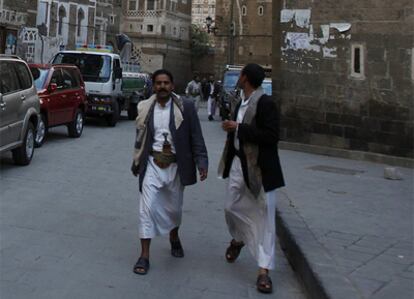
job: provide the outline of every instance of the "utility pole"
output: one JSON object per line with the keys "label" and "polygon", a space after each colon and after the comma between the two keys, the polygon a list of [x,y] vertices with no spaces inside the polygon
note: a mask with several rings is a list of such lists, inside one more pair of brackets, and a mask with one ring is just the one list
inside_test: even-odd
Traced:
{"label": "utility pole", "polygon": [[234,0],[231,0],[230,9],[230,21],[229,25],[228,48],[228,64],[234,64],[234,38],[235,32],[234,13]]}

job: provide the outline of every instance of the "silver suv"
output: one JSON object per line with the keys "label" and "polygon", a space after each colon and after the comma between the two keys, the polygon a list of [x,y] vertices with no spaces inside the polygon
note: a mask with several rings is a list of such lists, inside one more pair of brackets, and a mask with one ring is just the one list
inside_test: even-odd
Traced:
{"label": "silver suv", "polygon": [[19,165],[25,165],[29,164],[32,158],[34,150],[34,144],[40,109],[40,103],[30,70],[26,62],[16,56],[4,55],[0,55],[0,154],[11,149],[14,162]]}

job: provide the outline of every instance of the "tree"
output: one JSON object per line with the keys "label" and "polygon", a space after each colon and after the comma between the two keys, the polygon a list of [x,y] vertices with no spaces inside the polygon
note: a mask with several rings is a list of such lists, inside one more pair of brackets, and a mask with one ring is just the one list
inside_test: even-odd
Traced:
{"label": "tree", "polygon": [[199,58],[203,56],[208,54],[210,46],[209,34],[197,25],[193,24],[191,26],[191,48],[192,56],[195,58]]}

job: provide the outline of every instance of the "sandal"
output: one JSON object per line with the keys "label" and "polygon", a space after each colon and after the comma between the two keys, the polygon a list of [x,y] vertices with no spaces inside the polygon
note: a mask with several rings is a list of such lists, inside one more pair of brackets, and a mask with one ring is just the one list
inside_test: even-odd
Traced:
{"label": "sandal", "polygon": [[133,271],[135,273],[141,275],[146,275],[150,267],[150,264],[148,259],[143,257],[140,257],[134,266]]}
{"label": "sandal", "polygon": [[272,281],[268,274],[259,274],[256,282],[257,290],[262,293],[271,293],[273,292]]}
{"label": "sandal", "polygon": [[183,248],[179,239],[177,240],[170,240],[171,246],[171,255],[175,257],[180,258],[184,257],[184,252]]}
{"label": "sandal", "polygon": [[230,263],[234,262],[238,257],[242,248],[244,247],[244,243],[242,242],[238,243],[240,244],[235,244],[237,243],[233,238],[231,242],[230,241],[230,246],[227,248],[226,253],[226,260]]}

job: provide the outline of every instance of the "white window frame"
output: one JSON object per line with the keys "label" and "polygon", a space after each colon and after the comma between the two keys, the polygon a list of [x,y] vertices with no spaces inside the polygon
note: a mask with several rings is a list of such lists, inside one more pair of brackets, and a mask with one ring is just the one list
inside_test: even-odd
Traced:
{"label": "white window frame", "polygon": [[261,6],[258,6],[257,12],[259,16],[263,16],[264,14],[264,6],[260,5]]}
{"label": "white window frame", "polygon": [[243,5],[241,9],[241,12],[242,16],[246,16],[247,14],[247,6],[245,5]]}
{"label": "white window frame", "polygon": [[136,8],[131,9],[130,5],[129,7],[130,3],[130,0],[128,0],[128,10],[133,11],[134,11],[138,10],[139,4],[139,0],[133,0],[136,2],[135,7]]}
{"label": "white window frame", "polygon": [[[365,79],[365,47],[363,44],[359,43],[353,43],[351,46],[351,77],[355,79],[359,79],[361,80]],[[360,61],[359,62],[360,72],[355,72],[354,65],[355,67],[355,58],[356,60],[355,53],[355,49],[359,49],[360,52],[359,57]]]}

